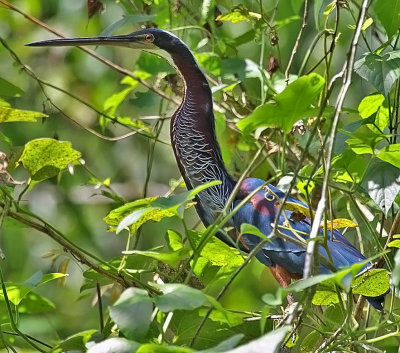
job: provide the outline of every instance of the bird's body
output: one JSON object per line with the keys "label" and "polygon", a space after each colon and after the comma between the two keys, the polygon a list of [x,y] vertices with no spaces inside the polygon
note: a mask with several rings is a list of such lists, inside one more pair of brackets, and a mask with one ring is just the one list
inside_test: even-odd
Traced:
{"label": "bird's body", "polygon": [[[225,168],[215,132],[212,97],[209,85],[190,50],[183,41],[171,33],[158,29],[145,29],[125,36],[59,39],[33,43],[38,46],[89,45],[117,45],[153,51],[157,49],[163,50],[163,58],[168,52],[168,59],[176,68],[184,83],[184,93],[182,103],[174,114],[171,121],[171,141],[179,169],[189,189],[214,180],[221,180],[221,184],[208,188],[198,194],[196,208],[201,219],[206,226],[212,224],[223,209],[236,184]],[[266,244],[256,256],[259,261],[270,268],[272,273],[282,286],[287,286],[292,280],[302,278],[306,253],[304,248],[279,237],[274,237],[272,241]],[[233,217],[230,224],[239,234],[241,224],[248,223],[255,226],[266,235],[271,234],[279,208],[279,200],[285,196],[282,191],[268,184],[253,195],[239,210]],[[327,259],[331,259],[337,269],[364,261],[365,257],[338,231],[328,232],[327,245],[329,256],[324,246],[319,246],[319,253]],[[311,220],[306,217],[293,217],[293,211],[284,210],[280,216],[278,224],[279,231],[296,240],[302,239],[307,241],[311,230]],[[261,179],[248,178],[242,182],[234,202],[234,206],[266,182]],[[262,239],[254,234],[243,234],[241,240],[243,250],[251,251]],[[374,308],[382,309],[383,296],[373,298],[367,298]],[[322,262],[319,268],[319,273],[327,273],[331,270]],[[301,204],[297,199],[289,196],[288,201]]]}

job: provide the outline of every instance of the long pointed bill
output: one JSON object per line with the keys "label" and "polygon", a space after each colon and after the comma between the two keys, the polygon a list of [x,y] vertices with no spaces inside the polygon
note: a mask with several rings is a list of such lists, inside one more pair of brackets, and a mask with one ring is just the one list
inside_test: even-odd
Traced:
{"label": "long pointed bill", "polygon": [[121,46],[139,49],[146,49],[149,43],[145,39],[143,35],[139,35],[129,34],[130,35],[109,36],[87,37],[67,38],[63,38],[46,40],[25,44],[27,46],[53,46],[51,47],[60,46],[78,46],[93,45],[97,46],[102,45]]}

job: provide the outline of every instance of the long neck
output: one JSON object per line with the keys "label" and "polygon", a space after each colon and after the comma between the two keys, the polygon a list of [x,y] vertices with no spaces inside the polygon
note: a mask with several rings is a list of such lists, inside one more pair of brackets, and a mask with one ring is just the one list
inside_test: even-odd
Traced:
{"label": "long neck", "polygon": [[224,206],[234,187],[234,182],[224,166],[219,145],[216,138],[211,91],[207,81],[197,64],[189,49],[185,48],[184,53],[172,54],[172,59],[184,82],[185,88],[182,103],[172,118],[171,125],[171,139],[176,159],[182,175],[188,188],[193,188],[199,185],[215,180],[220,180],[222,184],[206,189],[199,194],[197,200],[197,209],[206,226],[214,221],[218,213]]}

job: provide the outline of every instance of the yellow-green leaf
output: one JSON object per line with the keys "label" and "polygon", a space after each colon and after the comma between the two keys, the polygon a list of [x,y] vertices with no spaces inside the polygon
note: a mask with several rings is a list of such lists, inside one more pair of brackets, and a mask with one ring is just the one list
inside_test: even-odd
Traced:
{"label": "yellow-green leaf", "polygon": [[[350,220],[342,218],[338,218],[340,219],[335,219],[331,221],[327,221],[327,230],[337,229],[351,227],[357,227],[358,225],[354,222]],[[323,225],[322,223],[321,228],[324,228],[324,224]]]}
{"label": "yellow-green leaf", "polygon": [[30,141],[26,144],[19,160],[30,173],[32,180],[39,181],[55,176],[63,170],[67,168],[68,164],[72,163],[81,157],[81,153],[73,149],[71,144],[72,143],[49,138],[43,138]]}
{"label": "yellow-green leaf", "polygon": [[[298,203],[287,201],[289,202],[285,202],[284,206],[282,207],[286,210],[297,212],[307,217],[311,218],[311,211],[313,216],[314,215],[314,211],[310,210],[308,207]],[[278,204],[277,202],[277,206],[280,206],[279,202]]]}
{"label": "yellow-green leaf", "polygon": [[0,123],[7,122],[35,122],[40,118],[48,117],[47,115],[39,112],[29,111],[16,109],[9,107],[4,106],[0,106]]}
{"label": "yellow-green leaf", "polygon": [[388,247],[391,247],[400,248],[400,239],[396,239],[392,241],[388,244]]}
{"label": "yellow-green leaf", "polygon": [[354,279],[352,285],[352,289],[354,294],[360,294],[366,296],[374,297],[379,296],[387,292],[389,288],[389,274],[387,270],[383,269],[371,269],[360,276]]}

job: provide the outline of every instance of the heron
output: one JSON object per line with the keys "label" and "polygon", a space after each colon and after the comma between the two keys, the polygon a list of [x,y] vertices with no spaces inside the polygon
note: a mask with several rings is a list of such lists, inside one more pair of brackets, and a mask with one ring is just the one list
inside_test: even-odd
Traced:
{"label": "heron", "polygon": [[[147,28],[124,35],[51,39],[27,44],[29,46],[61,46],[108,45],[125,47],[147,51],[165,58],[174,66],[184,85],[182,102],[172,116],[170,124],[170,138],[177,164],[188,189],[219,179],[221,184],[215,185],[200,192],[196,197],[196,210],[205,227],[215,222],[235,188],[236,181],[229,173],[224,164],[219,143],[216,137],[212,93],[207,79],[189,48],[179,37],[165,30],[154,28]],[[235,230],[230,233],[236,243],[239,239],[241,249],[248,252],[255,248],[263,238],[255,234],[239,234],[242,223],[251,224],[267,235],[271,234],[276,220],[281,232],[291,239],[307,241],[311,228],[311,221],[309,217],[296,217],[295,211],[286,210],[280,213],[277,201],[285,198],[285,193],[276,187],[257,178],[245,178],[238,187],[233,206],[249,198],[230,220],[230,225]],[[272,274],[282,287],[286,287],[294,280],[302,278],[306,256],[306,250],[294,242],[288,241],[278,236],[265,244],[255,257],[270,269]],[[318,245],[318,251],[320,255],[333,263],[334,267],[338,269],[365,261],[365,257],[337,230],[327,230],[326,246]],[[372,307],[382,311],[385,294],[375,297],[366,297]],[[331,268],[321,261],[317,272],[322,274],[331,272]],[[232,246],[232,241],[221,232],[216,235]],[[287,201],[309,207],[290,195]]]}

